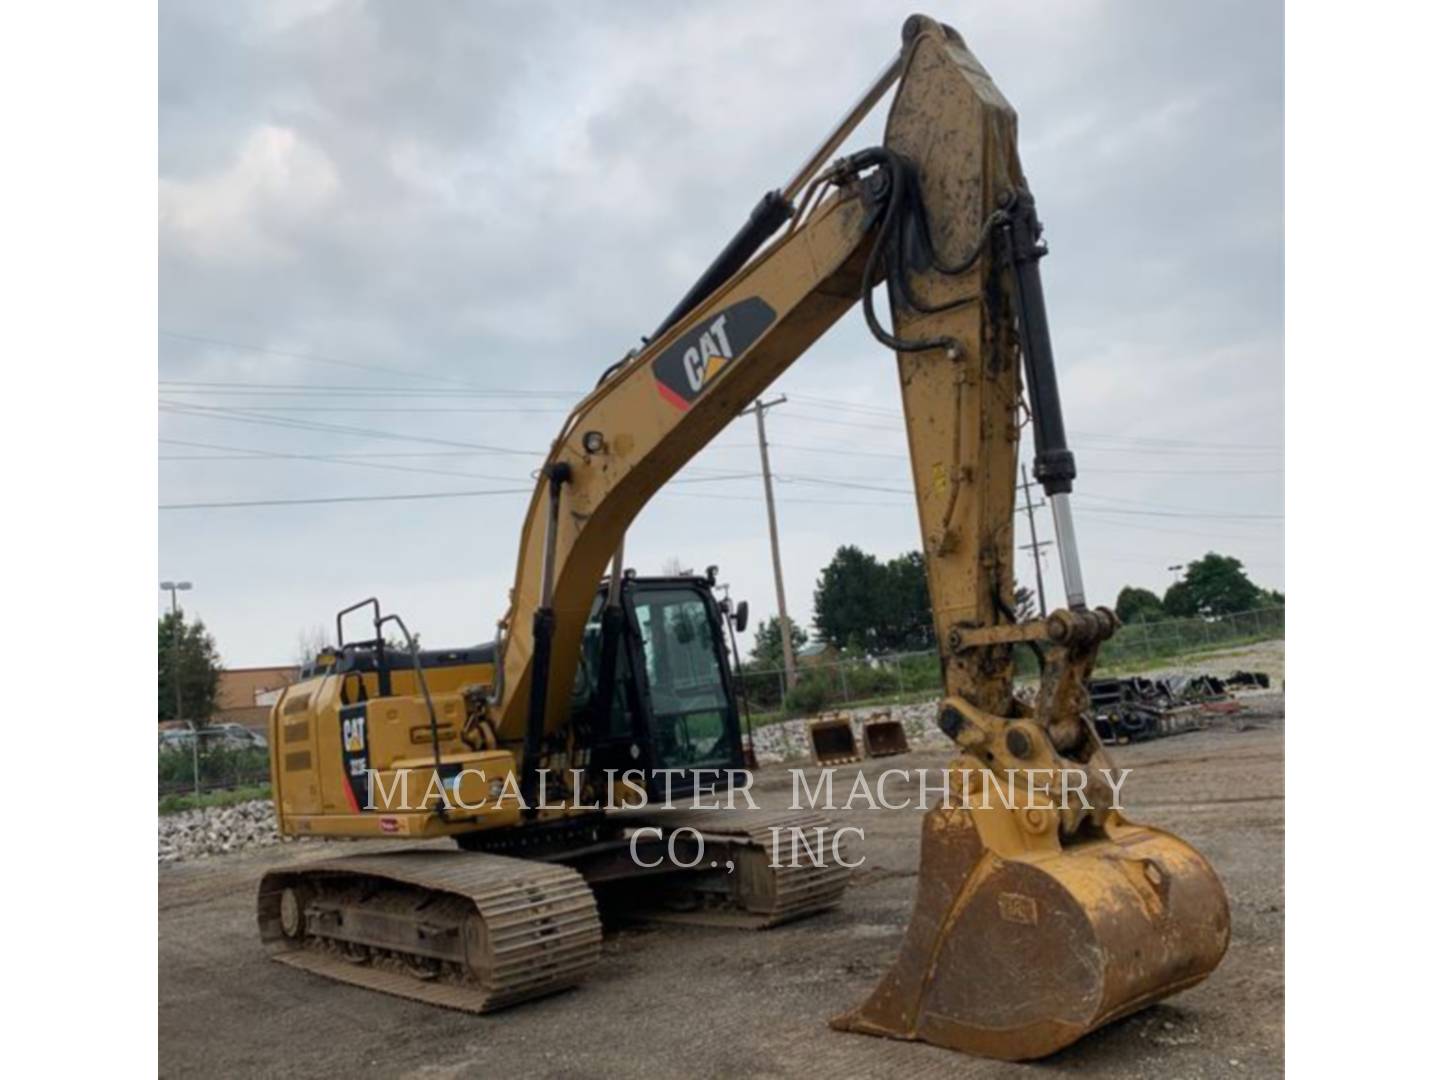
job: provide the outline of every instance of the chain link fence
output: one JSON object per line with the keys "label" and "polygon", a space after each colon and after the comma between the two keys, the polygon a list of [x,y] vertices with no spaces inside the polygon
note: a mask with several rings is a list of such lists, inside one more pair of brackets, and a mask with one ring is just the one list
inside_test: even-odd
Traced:
{"label": "chain link fence", "polygon": [[[801,661],[796,687],[786,694],[783,669],[743,667],[739,680],[754,720],[761,723],[788,717],[812,715],[831,707],[905,702],[934,698],[944,686],[938,652],[931,650],[824,661]],[[269,754],[264,742],[230,724],[202,729],[198,745],[190,731],[166,732],[161,738],[158,775],[160,796],[181,795],[266,785],[269,781]],[[1101,668],[1140,667],[1199,652],[1284,637],[1284,607],[1271,607],[1215,618],[1137,622],[1125,625],[1100,650]],[[1017,677],[1023,680],[1038,674],[1033,653],[1024,648],[1015,650]]]}
{"label": "chain link fence", "polygon": [[[934,649],[924,651],[822,661],[800,661],[795,688],[786,693],[783,669],[744,667],[739,678],[754,719],[761,722],[788,717],[812,715],[829,707],[920,700],[940,694],[943,684],[939,653]],[[1102,646],[1098,667],[1107,668],[1149,665],[1189,654],[1284,637],[1284,607],[1270,607],[1213,618],[1197,618],[1126,624]],[[1021,680],[1038,675],[1037,663],[1030,649],[1015,650],[1016,675]]]}
{"label": "chain link fence", "polygon": [[158,760],[159,796],[195,794],[268,784],[270,777],[268,748],[261,739],[246,732],[226,728],[202,728],[198,742],[190,730],[162,732]]}

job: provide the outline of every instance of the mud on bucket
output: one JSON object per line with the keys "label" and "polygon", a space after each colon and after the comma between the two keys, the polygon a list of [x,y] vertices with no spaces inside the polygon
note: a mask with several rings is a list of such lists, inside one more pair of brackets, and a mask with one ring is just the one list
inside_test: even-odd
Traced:
{"label": "mud on bucket", "polygon": [[1164,831],[1128,824],[1116,813],[1092,837],[1060,845],[1057,828],[1041,830],[1011,809],[935,809],[926,812],[916,905],[897,961],[863,1005],[830,1021],[835,1029],[930,1043],[969,1053],[1010,1060],[1036,1059],[1055,1052],[1093,1030],[1203,980],[1221,961],[1229,942],[1229,910],[1223,887],[1203,856]]}

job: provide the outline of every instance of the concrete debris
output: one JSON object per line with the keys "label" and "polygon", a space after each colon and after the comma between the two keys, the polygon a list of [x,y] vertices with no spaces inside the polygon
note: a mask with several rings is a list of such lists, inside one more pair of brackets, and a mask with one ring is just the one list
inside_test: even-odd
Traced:
{"label": "concrete debris", "polygon": [[209,807],[160,816],[158,820],[158,862],[168,863],[236,853],[277,844],[283,841],[276,830],[273,803],[267,800],[256,800],[223,807]]}

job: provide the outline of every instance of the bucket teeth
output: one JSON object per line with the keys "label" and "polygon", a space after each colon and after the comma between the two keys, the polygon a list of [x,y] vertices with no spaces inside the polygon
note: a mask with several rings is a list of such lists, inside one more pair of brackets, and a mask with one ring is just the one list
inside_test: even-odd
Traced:
{"label": "bucket teeth", "polygon": [[855,737],[850,715],[843,713],[817,718],[809,722],[807,731],[815,764],[824,767],[860,762],[862,756]]}

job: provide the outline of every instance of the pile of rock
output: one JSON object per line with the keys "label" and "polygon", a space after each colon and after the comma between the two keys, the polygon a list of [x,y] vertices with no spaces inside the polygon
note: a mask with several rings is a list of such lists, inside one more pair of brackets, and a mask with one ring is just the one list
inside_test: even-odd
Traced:
{"label": "pile of rock", "polygon": [[165,863],[239,852],[278,843],[281,839],[276,829],[273,803],[267,800],[257,800],[223,807],[210,807],[159,816],[159,862]]}

